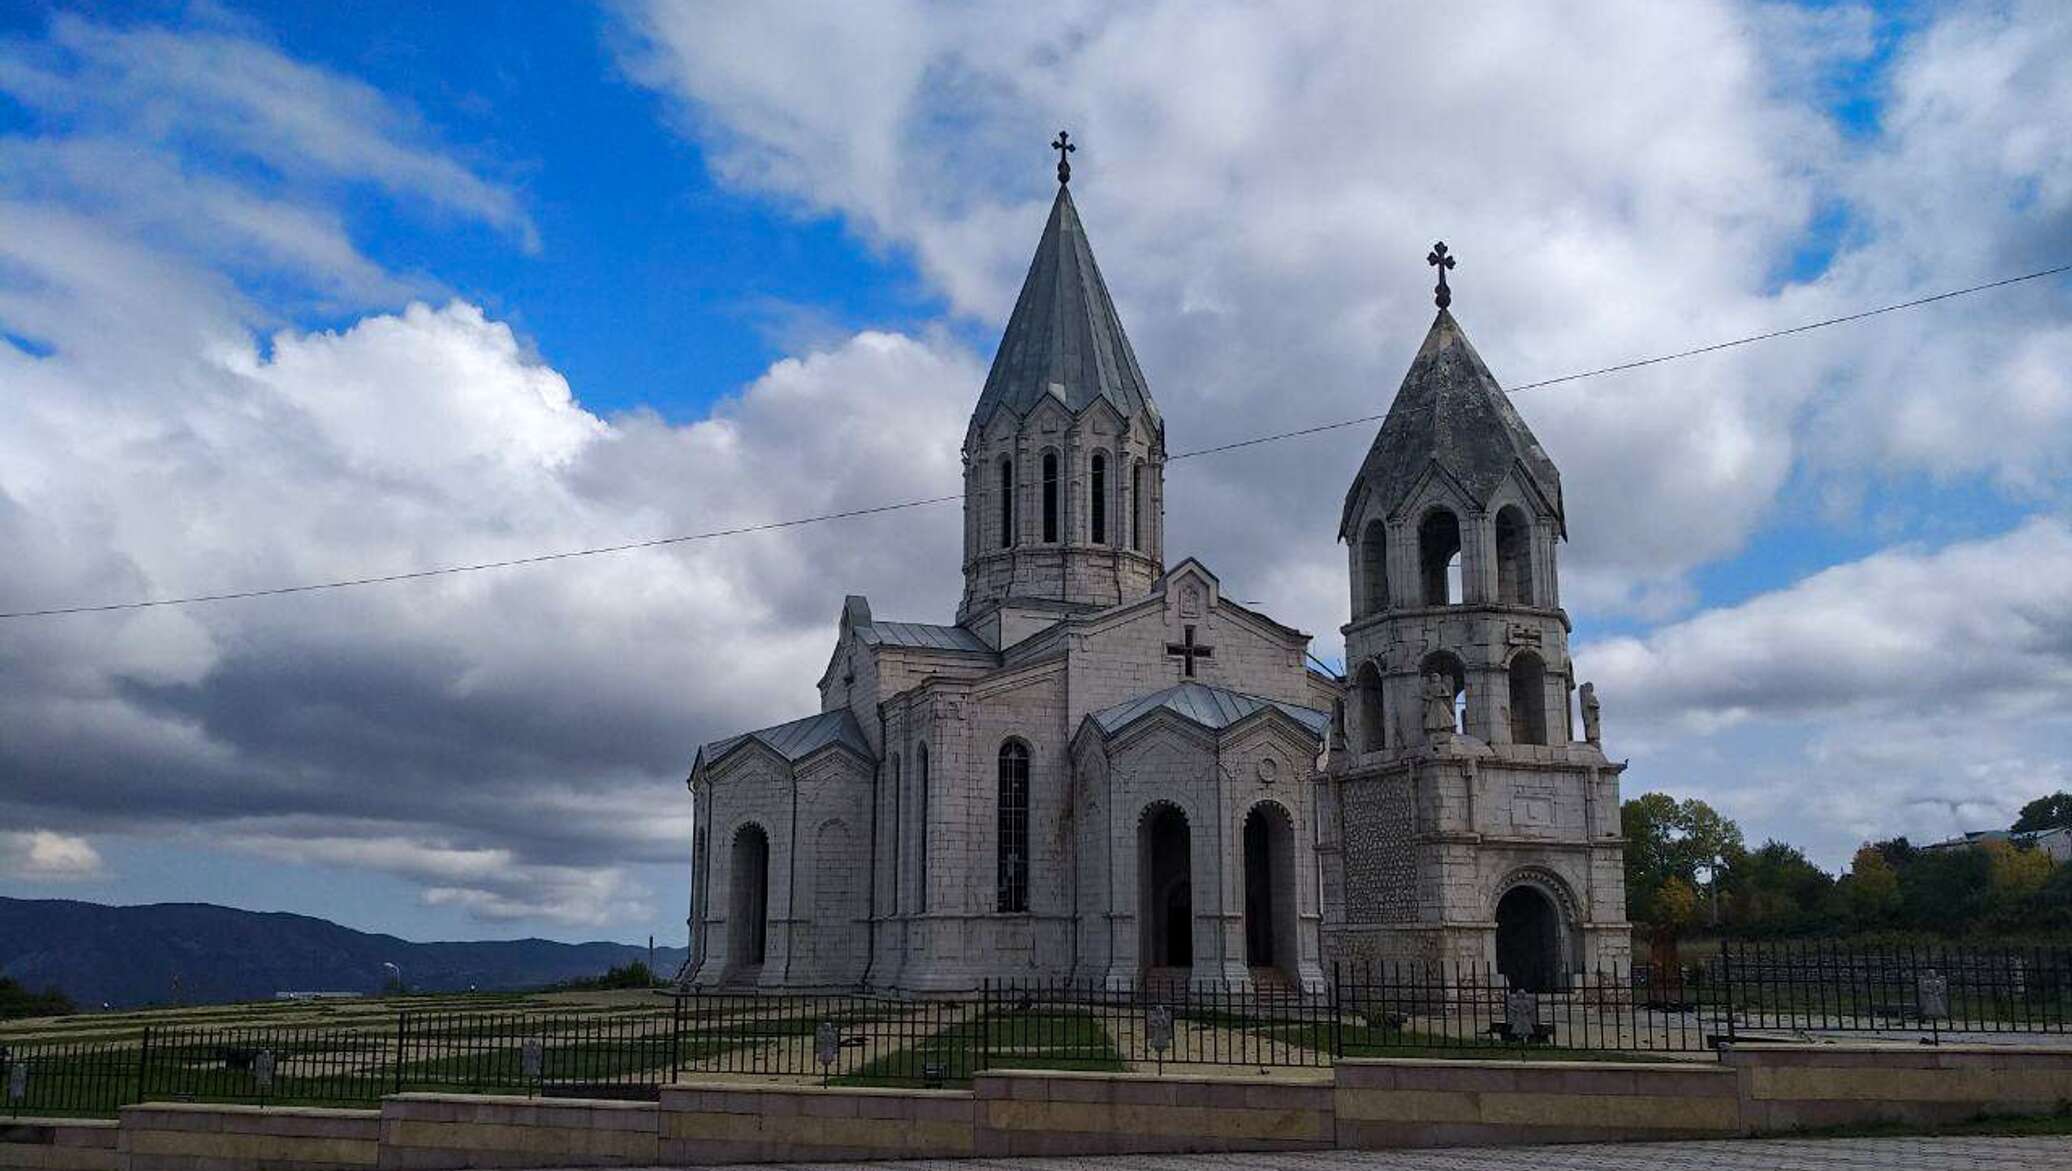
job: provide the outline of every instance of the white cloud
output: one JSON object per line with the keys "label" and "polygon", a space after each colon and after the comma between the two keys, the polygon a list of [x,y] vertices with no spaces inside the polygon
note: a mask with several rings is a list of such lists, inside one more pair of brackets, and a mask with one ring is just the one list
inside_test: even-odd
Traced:
{"label": "white cloud", "polygon": [[2040,518],[2000,536],[1935,549],[1897,548],[1817,573],[1789,587],[1629,638],[1591,642],[1577,649],[1578,670],[1600,684],[1609,746],[1634,756],[1633,774],[1651,786],[1704,795],[1745,820],[1753,831],[1805,844],[1828,866],[1840,865],[1859,841],[1906,832],[1922,840],[2009,824],[2026,799],[2072,785],[2062,748],[2072,737],[2072,606],[2072,523]]}
{"label": "white cloud", "polygon": [[0,832],[0,875],[13,880],[31,883],[69,882],[97,879],[104,876],[103,861],[97,850],[86,838],[44,830]]}

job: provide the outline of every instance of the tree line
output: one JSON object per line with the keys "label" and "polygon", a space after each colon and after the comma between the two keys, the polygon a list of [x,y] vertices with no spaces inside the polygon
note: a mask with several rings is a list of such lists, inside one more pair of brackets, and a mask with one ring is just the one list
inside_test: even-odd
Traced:
{"label": "tree line", "polygon": [[[1901,836],[1862,844],[1846,870],[1831,875],[1789,843],[1773,839],[1749,850],[1737,825],[1702,801],[1650,792],[1622,803],[1628,918],[1660,940],[1700,930],[1741,937],[1832,935],[1903,931],[1948,937],[2033,935],[2072,931],[2072,864],[2057,865],[2044,850],[2021,842],[1987,839],[1960,848],[1926,849]],[[2027,832],[2072,825],[2072,793],[2058,792],[2026,804],[2009,830]]]}

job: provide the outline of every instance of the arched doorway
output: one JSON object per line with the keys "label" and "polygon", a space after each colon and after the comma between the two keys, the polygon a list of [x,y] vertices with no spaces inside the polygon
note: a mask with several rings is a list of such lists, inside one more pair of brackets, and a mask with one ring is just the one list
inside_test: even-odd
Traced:
{"label": "arched doorway", "polygon": [[1186,968],[1192,965],[1193,922],[1191,888],[1191,841],[1187,818],[1177,807],[1161,803],[1147,810],[1140,824],[1139,859],[1143,931],[1142,952],[1146,968]]}
{"label": "arched doorway", "polygon": [[751,824],[741,827],[735,834],[732,847],[731,904],[729,915],[729,968],[735,972],[760,966],[765,961],[767,938],[768,876],[769,845],[766,833],[760,826]]}
{"label": "arched doorway", "polygon": [[1296,961],[1295,931],[1297,919],[1294,894],[1292,822],[1285,809],[1272,802],[1260,802],[1246,816],[1242,837],[1244,870],[1246,963],[1250,967],[1277,967],[1291,969]]}
{"label": "arched doorway", "polygon": [[1553,899],[1534,885],[1523,884],[1513,887],[1500,898],[1496,910],[1496,948],[1497,968],[1513,988],[1531,991],[1555,990],[1565,984],[1566,966],[1562,960],[1562,929],[1560,913]]}

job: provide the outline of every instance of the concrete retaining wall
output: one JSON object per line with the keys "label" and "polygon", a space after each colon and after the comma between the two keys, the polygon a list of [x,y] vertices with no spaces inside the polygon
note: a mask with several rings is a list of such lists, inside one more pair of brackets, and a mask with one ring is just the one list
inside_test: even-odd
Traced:
{"label": "concrete retaining wall", "polygon": [[1103,1073],[1009,1072],[982,1074],[973,1080],[978,1113],[977,1144],[981,1155],[1049,1155],[1329,1149],[1336,1145],[1331,1071],[1319,1069],[1315,1078],[1195,1077]]}
{"label": "concrete retaining wall", "polygon": [[33,1169],[37,1171],[117,1171],[118,1122],[111,1120],[15,1118],[0,1120],[0,1170]]}
{"label": "concrete retaining wall", "polygon": [[662,1161],[670,1165],[762,1161],[970,1157],[977,1152],[974,1135],[974,1094],[969,1091],[682,1083],[662,1090],[660,1116]]}
{"label": "concrete retaining wall", "polygon": [[378,1111],[172,1103],[149,1103],[121,1108],[118,1132],[118,1167],[127,1171],[224,1171],[229,1168],[263,1168],[267,1171],[360,1171],[377,1166],[380,1132]]}
{"label": "concrete retaining wall", "polygon": [[1968,1119],[1981,1114],[2010,1115],[2050,1113],[2072,1104],[2072,1050],[2015,1049],[1985,1046],[1858,1048],[1795,1044],[1728,1051],[1724,1062],[1739,1073],[1744,1128],[1755,1134],[1876,1122],[1924,1125]]}
{"label": "concrete retaining wall", "polygon": [[429,1094],[392,1095],[378,1111],[154,1103],[122,1109],[120,1122],[56,1120],[0,1123],[0,1171],[375,1171],[387,1169],[677,1165],[750,1161],[1285,1150],[1720,1137],[1877,1122],[1929,1125],[1987,1114],[2044,1114],[2072,1102],[2072,1049],[1791,1046],[1734,1049],[1720,1063],[1673,1064],[1377,1059],[1273,1077],[998,1071],[977,1076],[970,1091],[693,1083],[664,1087],[659,1103]]}
{"label": "concrete retaining wall", "polygon": [[386,1097],[379,1115],[381,1168],[433,1169],[595,1166],[650,1166],[660,1163],[657,1108],[653,1103],[607,1100],[545,1099],[505,1096],[412,1093]]}
{"label": "concrete retaining wall", "polygon": [[1349,1059],[1338,1064],[1335,1097],[1338,1146],[1349,1148],[1479,1145],[1732,1136],[1743,1132],[1737,1071],[1719,1065],[1546,1062],[1465,1063],[1439,1059]]}

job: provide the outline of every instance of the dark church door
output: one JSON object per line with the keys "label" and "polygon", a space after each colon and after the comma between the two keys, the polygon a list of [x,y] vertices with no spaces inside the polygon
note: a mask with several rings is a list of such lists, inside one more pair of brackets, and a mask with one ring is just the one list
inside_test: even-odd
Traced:
{"label": "dark church door", "polygon": [[1192,962],[1191,844],[1187,819],[1178,809],[1164,804],[1148,814],[1140,831],[1140,864],[1142,868],[1145,966],[1149,967],[1189,967]]}
{"label": "dark church door", "polygon": [[1266,967],[1275,964],[1274,945],[1275,935],[1273,885],[1273,864],[1269,827],[1265,816],[1256,810],[1246,819],[1243,835],[1245,894],[1246,960],[1250,967]]}
{"label": "dark church door", "polygon": [[1496,915],[1497,967],[1513,988],[1536,992],[1557,989],[1561,984],[1565,966],[1560,962],[1560,927],[1557,909],[1546,895],[1529,886],[1518,886],[1507,892],[1499,902]]}

